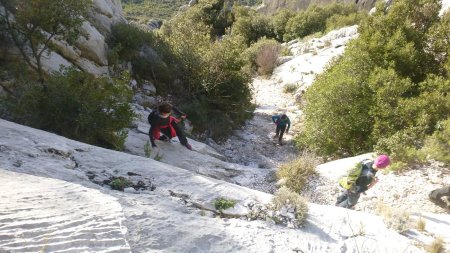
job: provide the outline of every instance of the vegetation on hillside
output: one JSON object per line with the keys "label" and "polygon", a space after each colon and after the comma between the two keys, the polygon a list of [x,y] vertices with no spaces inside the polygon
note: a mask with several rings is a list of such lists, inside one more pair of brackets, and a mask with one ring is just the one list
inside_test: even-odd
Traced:
{"label": "vegetation on hillside", "polygon": [[[196,4],[164,23],[160,31],[150,32],[134,25],[118,24],[113,27],[110,43],[110,62],[115,63],[130,61],[133,67],[133,77],[139,80],[150,80],[161,94],[171,93],[177,100],[177,104],[186,111],[196,127],[195,131],[217,139],[224,137],[250,117],[253,110],[251,102],[250,79],[253,74],[270,75],[275,66],[281,49],[277,41],[282,41],[285,36],[285,27],[290,18],[296,18],[295,13],[286,15],[282,14],[271,17],[264,16],[249,8],[243,7],[235,3],[222,0],[200,0]],[[329,7],[319,8],[330,12],[334,11],[341,16],[358,12],[354,5],[334,4]],[[337,16],[329,14],[320,17],[321,30],[313,29],[312,32],[325,31],[328,18]],[[308,15],[318,9],[312,8],[300,14]],[[291,37],[310,34],[307,31],[297,35],[291,34]]]}
{"label": "vegetation on hillside", "polygon": [[[90,4],[88,0],[66,1],[40,0],[31,1],[25,0],[0,0],[0,5],[5,11],[0,14],[0,30],[2,43],[8,47],[0,56],[0,85],[7,94],[1,94],[0,110],[1,116],[20,123],[45,130],[88,143],[116,149],[122,149],[127,133],[122,130],[130,125],[133,115],[130,105],[131,93],[127,85],[127,78],[118,79],[98,78],[73,68],[64,70],[59,73],[47,73],[43,70],[41,59],[48,49],[53,47],[53,39],[64,40],[70,43],[74,42],[81,34],[81,26]],[[20,52],[19,56],[11,49],[14,46]]]}
{"label": "vegetation on hillside", "polygon": [[136,21],[140,23],[145,24],[152,20],[168,20],[176,14],[180,7],[188,3],[188,0],[122,0],[122,4],[125,15],[127,20],[131,20]]}
{"label": "vegetation on hillside", "polygon": [[45,72],[42,67],[41,59],[44,53],[46,53],[54,39],[64,40],[72,43],[80,34],[81,26],[87,13],[89,4],[87,0],[67,0],[62,2],[51,0],[37,0],[33,1],[25,0],[0,0],[0,6],[3,12],[0,12],[0,31],[7,33],[9,37],[20,52],[22,57],[31,68],[35,69],[42,84],[43,83]]}
{"label": "vegetation on hillside", "polygon": [[[230,133],[232,129],[241,125],[251,116],[252,112],[250,81],[253,74],[270,75],[275,65],[277,57],[281,51],[277,41],[309,35],[310,33],[325,32],[332,25],[334,29],[337,24],[345,25],[348,20],[354,20],[352,15],[360,15],[354,5],[335,4],[324,7],[313,7],[298,13],[282,12],[271,17],[266,17],[249,8],[243,7],[236,3],[223,0],[200,0],[195,5],[164,23],[162,29],[156,32],[151,32],[136,26],[120,23],[114,26],[108,42],[110,47],[109,61],[112,68],[119,69],[122,63],[132,62],[132,76],[140,81],[148,80],[155,84],[159,93],[163,95],[169,93],[175,97],[179,106],[186,111],[195,125],[197,133],[207,133],[207,136],[219,139]],[[23,118],[21,122],[64,134],[70,137],[95,142],[100,138],[87,137],[87,132],[81,131],[85,136],[80,135],[81,121],[74,121],[76,133],[65,133],[57,124],[41,125],[32,118]],[[77,79],[92,80],[87,77],[70,78],[76,73],[64,72],[66,80],[61,76],[47,76],[43,83],[51,85],[54,78],[60,79],[69,89]],[[13,92],[16,103],[10,102],[9,106],[31,110],[32,107],[24,106],[30,103],[21,100],[31,97],[18,87]],[[126,110],[124,123],[116,124],[111,119],[108,136],[118,136],[119,125],[124,126],[133,116]],[[23,18],[24,22],[41,13],[36,9],[30,9]],[[99,98],[106,99],[109,92],[106,88],[98,91]],[[147,3],[147,1],[130,0],[125,4],[132,5]],[[116,146],[113,140],[101,140],[108,146]],[[103,124],[94,121],[88,126],[94,128]],[[51,14],[39,18],[54,21]],[[23,0],[2,0],[2,2],[18,3]],[[129,96],[120,97],[122,102],[129,101]],[[70,38],[75,39],[80,33],[71,33]],[[84,103],[82,95],[79,104],[89,104],[89,100]],[[74,22],[79,22],[79,16],[67,16],[75,18]],[[112,87],[117,87],[116,81],[111,80]],[[40,106],[42,111],[53,107]],[[98,83],[107,83],[107,80],[99,79]],[[40,27],[44,32],[51,28]],[[7,23],[4,18],[2,23],[3,27]],[[66,11],[71,11],[72,7],[68,6]],[[85,81],[90,84],[97,81]],[[78,31],[74,25],[73,32]],[[55,96],[62,95],[54,92]],[[43,90],[44,94],[50,90]],[[78,96],[75,89],[74,96]]]}
{"label": "vegetation on hillside", "polygon": [[418,152],[425,147],[434,151],[441,150],[444,154],[437,155],[430,151],[436,159],[449,156],[449,139],[445,139],[448,132],[448,121],[450,114],[450,99],[449,62],[450,42],[447,31],[450,27],[450,14],[439,17],[440,4],[438,0],[400,0],[395,2],[389,8],[382,3],[378,4],[376,13],[363,22],[359,30],[360,36],[349,45],[343,56],[318,77],[306,94],[305,123],[303,132],[297,139],[299,146],[306,147],[323,155],[353,155],[374,150],[391,154],[396,161],[401,160],[406,163],[416,161],[420,156]]}
{"label": "vegetation on hillside", "polygon": [[[190,2],[189,0],[122,0],[122,4],[125,15],[128,20],[132,20],[142,24],[146,24],[152,20],[161,20],[165,21],[169,20],[176,15],[180,8]],[[244,6],[255,6],[260,4],[263,2],[260,0],[238,0],[240,1],[233,1],[237,3]]]}

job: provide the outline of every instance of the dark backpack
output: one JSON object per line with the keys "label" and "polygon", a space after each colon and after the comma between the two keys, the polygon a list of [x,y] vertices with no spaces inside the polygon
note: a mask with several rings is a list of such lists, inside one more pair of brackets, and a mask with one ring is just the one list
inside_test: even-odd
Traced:
{"label": "dark backpack", "polygon": [[154,108],[148,116],[148,121],[150,125],[152,121],[152,120],[155,116],[157,112],[156,108],[155,110]]}

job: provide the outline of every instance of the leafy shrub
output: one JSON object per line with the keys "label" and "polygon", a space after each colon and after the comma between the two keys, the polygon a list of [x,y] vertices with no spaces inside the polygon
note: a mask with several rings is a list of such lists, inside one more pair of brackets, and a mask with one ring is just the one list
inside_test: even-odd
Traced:
{"label": "leafy shrub", "polygon": [[[284,41],[292,40],[298,38],[302,38],[308,35],[320,32],[324,32],[327,30],[327,26],[335,28],[341,27],[347,25],[355,25],[365,14],[357,14],[358,10],[355,4],[346,4],[334,3],[323,7],[313,6],[309,7],[307,10],[299,12],[293,17],[288,20],[285,27],[285,33],[283,37]],[[355,20],[355,24],[351,22]]]}
{"label": "leafy shrub", "polygon": [[425,144],[423,148],[419,151],[423,156],[440,161],[445,162],[447,165],[450,164],[450,118],[437,125],[438,126],[437,130],[433,133],[433,135],[425,138]]}
{"label": "leafy shrub", "polygon": [[355,25],[358,25],[366,18],[368,14],[365,12],[354,12],[356,13],[351,13],[347,15],[340,14],[336,14],[330,17],[326,20],[326,31],[330,31],[338,29],[343,27]]}
{"label": "leafy shrub", "polygon": [[243,37],[246,44],[249,45],[256,42],[261,38],[266,37],[270,38],[274,38],[275,36],[270,25],[270,21],[268,17],[263,16],[255,11],[248,8],[240,7],[235,7],[233,11],[235,15],[235,20],[232,26],[231,31],[232,36],[239,36]]}
{"label": "leafy shrub", "polygon": [[144,31],[137,26],[125,23],[117,23],[112,26],[111,35],[108,39],[108,43],[110,47],[115,48],[121,60],[130,61],[138,57],[140,49],[147,44],[152,44],[155,40],[154,36],[152,33]]}
{"label": "leafy shrub", "polygon": [[20,97],[9,105],[16,121],[34,127],[53,132],[80,141],[109,148],[122,149],[127,133],[122,130],[129,126],[134,115],[129,104],[131,100],[131,90],[127,87],[127,80],[110,80],[104,77],[97,78],[92,75],[72,69],[67,69],[62,73],[56,73],[49,77],[45,90],[36,85],[24,86]]}
{"label": "leafy shrub", "polygon": [[214,207],[218,210],[225,210],[229,208],[231,208],[235,206],[236,202],[235,200],[227,199],[222,197],[214,200]]}
{"label": "leafy shrub", "polygon": [[270,24],[273,30],[273,32],[277,41],[282,42],[283,40],[283,36],[285,35],[286,31],[286,25],[288,22],[295,14],[294,12],[288,9],[280,9],[282,10],[276,12],[273,16],[270,21]]}
{"label": "leafy shrub", "polygon": [[111,189],[115,190],[124,191],[124,189],[133,185],[133,183],[125,178],[121,177],[120,177],[112,180],[109,185],[110,185]]}
{"label": "leafy shrub", "polygon": [[306,201],[297,193],[291,191],[285,187],[281,187],[275,194],[272,200],[272,202],[274,209],[279,211],[282,207],[291,206],[295,209],[295,217],[298,221],[298,223],[302,223],[306,220],[308,211],[308,206]]}
{"label": "leafy shrub", "polygon": [[283,38],[285,42],[286,41],[292,40],[297,38],[301,38],[313,33],[319,32],[325,30],[326,24],[326,16],[324,10],[320,7],[314,6],[309,8],[305,11],[302,11],[298,13],[292,18],[288,21],[285,28],[286,32]]}
{"label": "leafy shrub", "polygon": [[446,61],[439,56],[444,48],[450,49],[449,42],[435,42],[440,38],[435,31],[444,31],[450,22],[447,18],[438,19],[438,9],[438,2],[423,3],[418,0],[410,1],[401,0],[396,2],[388,9],[382,2],[376,9],[385,11],[378,11],[361,23],[360,36],[351,43],[343,56],[318,77],[305,96],[306,102],[304,131],[297,139],[298,146],[307,147],[321,154],[330,155],[356,154],[369,151],[376,145],[377,152],[392,153],[396,160],[405,164],[418,160],[416,151],[423,145],[425,137],[433,133],[437,123],[449,117],[450,108],[447,94],[450,88]]}
{"label": "leafy shrub", "polygon": [[141,23],[146,24],[150,20],[154,19],[159,20],[167,20],[174,16],[178,11],[181,6],[187,3],[186,1],[182,0],[165,1],[151,0],[123,0],[122,2],[124,12],[127,20],[135,20]]}
{"label": "leafy shrub", "polygon": [[277,172],[277,177],[285,181],[284,185],[291,190],[295,192],[299,192],[303,190],[303,188],[310,177],[316,173],[315,169],[317,165],[319,165],[320,161],[312,152],[303,151],[299,157],[292,161],[282,165]]}
{"label": "leafy shrub", "polygon": [[370,135],[372,129],[371,118],[368,114],[371,102],[371,98],[369,90],[363,86],[367,71],[371,63],[352,54],[364,54],[364,52],[353,50],[347,50],[349,57],[340,59],[326,71],[321,75],[317,76],[313,85],[309,87],[304,96],[305,100],[305,105],[304,109],[305,115],[304,131],[299,134],[296,138],[297,145],[302,148],[307,147],[312,150],[317,154],[326,155],[347,153],[354,154],[363,150],[370,150],[373,145]]}
{"label": "leafy shrub", "polygon": [[183,104],[182,109],[189,114],[196,126],[195,130],[199,132],[207,131],[211,137],[218,139],[229,134],[231,129],[240,125],[251,116],[252,109],[250,87],[250,74],[245,68],[245,62],[241,55],[245,48],[242,37],[225,36],[221,41],[211,42],[210,31],[208,27],[201,23],[196,23],[181,15],[176,22],[170,23],[163,30],[165,38],[172,48],[174,54],[180,63],[180,85],[175,93],[183,96]]}

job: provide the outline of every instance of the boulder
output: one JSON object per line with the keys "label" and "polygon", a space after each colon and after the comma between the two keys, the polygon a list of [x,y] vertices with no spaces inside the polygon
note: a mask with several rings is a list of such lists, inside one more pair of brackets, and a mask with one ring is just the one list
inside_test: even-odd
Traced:
{"label": "boulder", "polygon": [[120,0],[93,0],[91,9],[86,21],[82,25],[82,34],[73,46],[65,41],[52,40],[56,48],[55,52],[50,52],[43,56],[43,69],[48,72],[58,71],[61,65],[66,66],[76,66],[82,70],[98,76],[105,75],[109,75],[108,64],[108,56],[107,58],[108,47],[105,40],[110,35],[112,23],[121,22],[126,22],[123,12]]}
{"label": "boulder", "polygon": [[59,54],[55,52],[51,51],[44,52],[41,59],[42,69],[48,73],[59,72],[62,66],[63,67],[68,67],[73,66],[73,64]]}
{"label": "boulder", "polygon": [[85,21],[82,26],[82,31],[85,36],[80,36],[75,45],[81,50],[81,55],[86,58],[95,62],[100,65],[106,66],[108,65],[107,52],[107,45],[105,41],[105,37],[91,24]]}
{"label": "boulder", "polygon": [[151,95],[156,93],[156,88],[151,82],[147,81],[145,81],[142,86],[143,93],[147,95]]}
{"label": "boulder", "polygon": [[126,22],[126,19],[124,17],[122,8],[120,0],[93,0],[93,7],[90,16],[92,24],[105,36],[106,36],[111,32],[111,28],[112,24],[119,22]]}

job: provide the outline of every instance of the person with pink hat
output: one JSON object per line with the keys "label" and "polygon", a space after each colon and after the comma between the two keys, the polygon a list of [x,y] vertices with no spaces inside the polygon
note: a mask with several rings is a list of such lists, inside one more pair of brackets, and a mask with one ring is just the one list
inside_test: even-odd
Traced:
{"label": "person with pink hat", "polygon": [[388,167],[391,162],[389,156],[385,155],[380,155],[374,160],[366,159],[358,163],[352,168],[348,172],[347,176],[342,177],[339,181],[340,186],[345,189],[342,193],[337,199],[336,206],[352,209],[356,204],[360,197],[361,193],[363,193],[374,186],[378,182],[378,178],[375,176],[378,170],[384,169]]}

